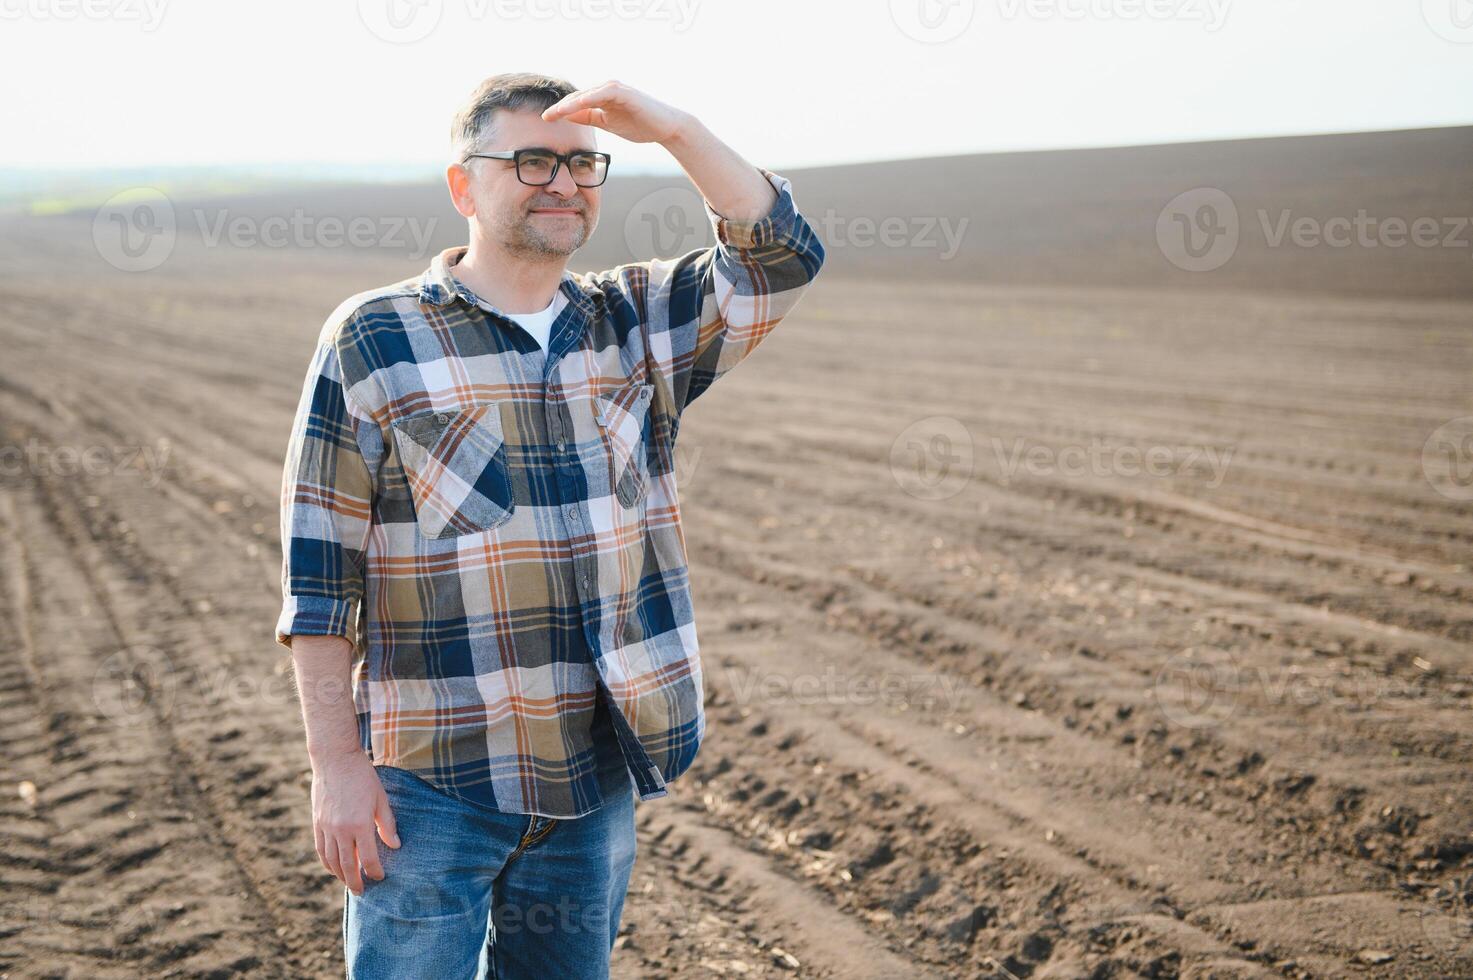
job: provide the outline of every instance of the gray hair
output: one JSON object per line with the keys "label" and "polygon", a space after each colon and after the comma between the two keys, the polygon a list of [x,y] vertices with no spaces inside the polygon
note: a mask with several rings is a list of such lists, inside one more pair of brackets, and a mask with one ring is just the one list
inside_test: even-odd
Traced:
{"label": "gray hair", "polygon": [[479,152],[492,142],[494,135],[495,112],[502,111],[534,110],[540,113],[577,90],[572,84],[564,80],[540,74],[522,72],[494,75],[482,82],[462,109],[455,114],[451,129],[451,148],[454,162],[462,162],[466,154]]}

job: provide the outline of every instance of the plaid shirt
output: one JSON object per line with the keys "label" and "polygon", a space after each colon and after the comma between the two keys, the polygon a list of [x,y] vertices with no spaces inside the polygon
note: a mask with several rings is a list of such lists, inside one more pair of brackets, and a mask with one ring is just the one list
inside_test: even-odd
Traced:
{"label": "plaid shirt", "polygon": [[[295,634],[342,635],[354,643],[352,681],[360,742],[375,764],[406,768],[454,796],[500,811],[566,818],[587,814],[631,774],[640,799],[659,798],[694,759],[705,732],[702,678],[672,455],[682,411],[710,385],[744,359],[796,304],[824,261],[824,248],[794,205],[788,180],[763,169],[779,200],[759,221],[728,221],[705,204],[718,244],[681,255],[581,275],[565,272],[559,287],[570,301],[555,321],[545,353],[528,334],[450,275],[465,246],[439,254],[424,274],[349,298],[326,320],[307,373],[288,447],[282,484],[283,606],[275,637],[287,647]],[[621,783],[607,782],[611,759]]]}

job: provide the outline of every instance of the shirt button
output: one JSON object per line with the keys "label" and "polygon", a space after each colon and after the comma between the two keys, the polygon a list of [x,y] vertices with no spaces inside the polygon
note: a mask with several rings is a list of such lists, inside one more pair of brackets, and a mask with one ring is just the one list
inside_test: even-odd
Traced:
{"label": "shirt button", "polygon": [[449,422],[449,418],[448,414],[443,412],[437,414],[435,417],[437,423],[443,425]]}

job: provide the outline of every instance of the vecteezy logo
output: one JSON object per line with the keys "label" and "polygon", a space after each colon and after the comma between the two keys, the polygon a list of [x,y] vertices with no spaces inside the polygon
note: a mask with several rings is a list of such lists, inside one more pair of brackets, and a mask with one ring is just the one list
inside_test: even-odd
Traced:
{"label": "vecteezy logo", "polygon": [[1153,693],[1159,709],[1168,721],[1187,728],[1198,729],[1220,724],[1232,715],[1236,706],[1236,692],[1239,685],[1239,672],[1235,660],[1224,663],[1210,663],[1198,657],[1191,651],[1184,651],[1169,659],[1156,677]]}
{"label": "vecteezy logo", "polygon": [[1204,272],[1218,269],[1231,260],[1239,244],[1240,224],[1237,208],[1230,196],[1217,188],[1197,188],[1174,197],[1158,216],[1156,231],[1158,246],[1169,262],[1185,271]]}
{"label": "vecteezy logo", "polygon": [[1431,903],[1417,914],[1425,938],[1438,949],[1450,953],[1473,950],[1473,876],[1457,876],[1436,888],[1430,895]]}
{"label": "vecteezy logo", "polygon": [[426,37],[437,27],[443,13],[443,0],[358,0],[359,18],[370,32],[382,40],[397,44],[413,43]]}
{"label": "vecteezy logo", "polygon": [[943,43],[959,36],[969,27],[975,11],[975,0],[890,0],[889,6],[892,20],[905,35],[920,42],[931,44]]}
{"label": "vecteezy logo", "polygon": [[1424,18],[1433,31],[1446,40],[1456,43],[1473,43],[1473,0],[1423,0],[1422,7]]}
{"label": "vecteezy logo", "polygon": [[932,416],[918,421],[907,427],[892,443],[889,460],[892,477],[904,492],[921,500],[940,500],[953,496],[964,487],[972,475],[974,464],[974,448],[970,433],[959,420],[945,416]]}
{"label": "vecteezy logo", "polygon": [[1418,912],[1419,923],[1427,940],[1439,949],[1451,952],[1456,952],[1462,949],[1473,949],[1473,912],[1465,908],[1460,912],[1451,912],[1436,908],[1427,908]]}
{"label": "vecteezy logo", "polygon": [[94,217],[92,232],[94,245],[100,256],[112,266],[124,272],[148,271],[161,265],[172,253],[177,235],[175,210],[170,199],[155,187],[129,189],[115,194],[100,206]]}
{"label": "vecteezy logo", "polygon": [[179,672],[169,657],[160,650],[141,647],[111,655],[95,671],[93,681],[93,701],[99,713],[121,727],[133,727],[151,722],[155,716],[167,716],[172,709],[179,682]]}
{"label": "vecteezy logo", "polygon": [[1461,502],[1473,501],[1473,416],[1463,416],[1449,421],[1435,429],[1423,445],[1422,454],[1422,469],[1425,477],[1434,490],[1446,498]]}
{"label": "vecteezy logo", "polygon": [[660,189],[644,196],[633,205],[625,220],[624,237],[631,254],[637,258],[646,256],[673,257],[705,245],[709,238],[711,225],[701,196],[688,188],[672,187]]}

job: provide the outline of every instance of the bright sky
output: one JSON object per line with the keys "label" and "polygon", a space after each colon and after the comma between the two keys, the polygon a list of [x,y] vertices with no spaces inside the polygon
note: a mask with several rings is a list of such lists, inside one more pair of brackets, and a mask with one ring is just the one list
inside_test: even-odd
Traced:
{"label": "bright sky", "polygon": [[[233,4],[212,0],[0,0],[1,166],[52,166],[273,163],[440,164],[451,114],[484,76],[504,71],[539,70],[587,88],[614,77],[694,113],[751,161],[771,168],[997,150],[1135,144],[1298,133],[1396,129],[1473,123],[1473,0],[578,0],[270,0]],[[671,164],[665,151],[600,134],[600,145],[630,170]]]}

